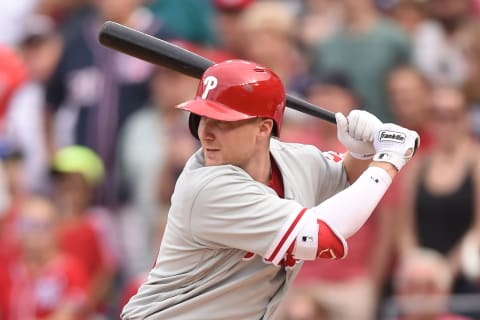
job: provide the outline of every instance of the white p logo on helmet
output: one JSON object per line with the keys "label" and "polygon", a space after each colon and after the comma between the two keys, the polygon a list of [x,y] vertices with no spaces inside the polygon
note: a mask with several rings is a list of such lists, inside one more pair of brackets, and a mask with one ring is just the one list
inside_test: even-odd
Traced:
{"label": "white p logo on helmet", "polygon": [[216,77],[212,76],[209,76],[204,79],[203,83],[205,86],[204,91],[202,95],[202,99],[206,99],[208,95],[209,91],[217,87],[218,83],[218,81]]}

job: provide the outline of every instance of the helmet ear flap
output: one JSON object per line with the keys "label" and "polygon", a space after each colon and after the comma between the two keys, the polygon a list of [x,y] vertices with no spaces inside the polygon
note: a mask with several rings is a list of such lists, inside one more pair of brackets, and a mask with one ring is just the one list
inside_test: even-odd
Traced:
{"label": "helmet ear flap", "polygon": [[198,131],[199,124],[201,117],[193,113],[190,113],[189,118],[189,128],[192,135],[198,140],[199,140]]}
{"label": "helmet ear flap", "polygon": [[274,121],[274,123],[272,131],[272,135],[276,137],[279,137],[278,131],[278,127],[276,121]]}

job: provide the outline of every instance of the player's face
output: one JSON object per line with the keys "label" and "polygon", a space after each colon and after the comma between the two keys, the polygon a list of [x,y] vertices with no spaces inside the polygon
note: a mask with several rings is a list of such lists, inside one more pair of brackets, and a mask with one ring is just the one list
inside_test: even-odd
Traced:
{"label": "player's face", "polygon": [[203,150],[205,162],[205,166],[232,164],[246,169],[253,160],[259,144],[258,139],[261,135],[261,121],[272,121],[257,118],[231,122],[215,120],[210,118],[202,117],[199,124],[198,133]]}

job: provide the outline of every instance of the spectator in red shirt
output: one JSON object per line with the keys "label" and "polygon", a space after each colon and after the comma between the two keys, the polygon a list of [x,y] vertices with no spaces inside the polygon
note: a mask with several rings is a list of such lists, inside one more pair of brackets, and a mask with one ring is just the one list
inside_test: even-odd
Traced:
{"label": "spectator in red shirt", "polygon": [[107,312],[105,309],[112,283],[117,267],[115,252],[111,239],[105,236],[113,233],[109,210],[91,207],[91,202],[94,186],[100,182],[104,173],[102,161],[91,149],[81,146],[70,146],[59,150],[54,156],[52,164],[52,169],[54,185],[54,196],[62,214],[60,233],[60,246],[66,252],[74,256],[81,261],[86,270],[90,284],[88,297],[90,308],[101,314]]}
{"label": "spectator in red shirt", "polygon": [[72,257],[60,251],[58,247],[58,213],[51,201],[40,197],[32,197],[22,203],[18,221],[18,231],[21,251],[18,259],[0,264],[0,318],[9,320],[28,319],[58,319],[67,320],[86,319],[87,280],[85,271],[80,263]]}

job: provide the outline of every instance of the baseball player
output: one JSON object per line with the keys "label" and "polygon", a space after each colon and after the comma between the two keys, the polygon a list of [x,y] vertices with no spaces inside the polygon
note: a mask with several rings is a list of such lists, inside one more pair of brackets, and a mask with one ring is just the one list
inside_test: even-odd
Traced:
{"label": "baseball player", "polygon": [[386,191],[395,175],[412,156],[418,144],[418,133],[393,124],[383,124],[372,114],[357,110],[347,116],[336,114],[339,139],[349,151],[342,156],[332,153],[323,153],[313,146],[280,142],[275,136],[280,135],[285,103],[285,92],[281,80],[270,70],[251,62],[240,60],[232,60],[216,64],[207,69],[200,81],[195,99],[179,105],[179,108],[190,112],[189,125],[191,132],[201,142],[201,147],[188,161],[176,184],[165,232],[157,260],[146,281],[123,309],[121,319],[272,319],[282,298],[304,261],[320,258],[336,259],[345,257],[347,253],[346,239],[356,232],[367,219]]}

